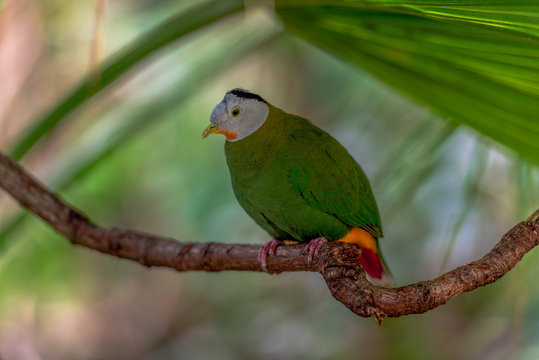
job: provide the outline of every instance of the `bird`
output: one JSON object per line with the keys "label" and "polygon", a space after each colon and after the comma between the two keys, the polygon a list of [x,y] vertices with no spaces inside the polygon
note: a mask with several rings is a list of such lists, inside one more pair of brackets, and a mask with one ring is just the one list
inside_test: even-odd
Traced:
{"label": "bird", "polygon": [[378,208],[367,177],[358,164],[345,148],[329,134],[306,119],[286,112],[272,105],[259,95],[241,88],[236,88],[226,92],[222,101],[215,106],[210,116],[210,123],[202,133],[203,140],[211,134],[223,134],[226,138],[224,150],[234,193],[239,203],[251,218],[273,238],[262,246],[258,254],[258,259],[263,270],[268,271],[267,258],[274,255],[277,247],[291,242],[307,243],[309,265],[325,242],[338,241],[357,244],[361,247],[360,263],[370,281],[381,286],[389,287],[394,285],[394,280],[382,255],[378,241],[383,235]]}

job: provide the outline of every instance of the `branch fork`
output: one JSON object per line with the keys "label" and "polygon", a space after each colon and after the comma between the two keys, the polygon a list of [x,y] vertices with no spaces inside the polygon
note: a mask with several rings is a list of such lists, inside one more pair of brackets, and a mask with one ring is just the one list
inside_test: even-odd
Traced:
{"label": "branch fork", "polygon": [[[319,272],[324,279],[332,295],[358,316],[374,317],[379,323],[387,317],[397,317],[402,315],[423,313],[444,304],[456,296],[498,280],[516,265],[523,256],[539,244],[539,208],[525,221],[521,222],[508,231],[489,253],[477,260],[448,272],[435,279],[396,288],[383,288],[370,283],[359,263],[361,249],[355,245],[340,242],[324,244],[312,260],[308,261],[308,247],[304,244],[279,246],[274,255],[267,258],[268,272],[302,271]],[[257,257],[261,246],[255,245],[213,243],[181,243],[172,239],[130,230],[106,229],[94,225],[83,215],[65,203],[6,155],[0,152],[0,186],[25,208],[42,219],[74,244],[79,245],[111,255],[134,261],[146,266],[170,267],[179,271],[263,271]]]}

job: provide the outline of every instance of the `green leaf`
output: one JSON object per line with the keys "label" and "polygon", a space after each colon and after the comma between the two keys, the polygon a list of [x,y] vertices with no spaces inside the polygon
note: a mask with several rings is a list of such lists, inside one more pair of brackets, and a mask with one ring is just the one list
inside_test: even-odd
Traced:
{"label": "green leaf", "polygon": [[167,45],[219,19],[243,9],[243,2],[238,0],[223,1],[215,0],[198,5],[172,17],[136,40],[130,45],[106,61],[99,72],[87,78],[52,109],[42,117],[38,119],[28,128],[11,152],[12,158],[19,161],[35,144],[38,140],[51,131],[67,116],[117,79],[142,60]]}
{"label": "green leaf", "polygon": [[398,2],[394,1],[292,1],[276,0],[276,11],[288,29],[314,44],[328,50],[368,71],[383,81],[445,117],[449,117],[459,124],[465,124],[509,147],[528,159],[539,164],[539,2],[475,1],[454,1],[450,3],[421,1]]}

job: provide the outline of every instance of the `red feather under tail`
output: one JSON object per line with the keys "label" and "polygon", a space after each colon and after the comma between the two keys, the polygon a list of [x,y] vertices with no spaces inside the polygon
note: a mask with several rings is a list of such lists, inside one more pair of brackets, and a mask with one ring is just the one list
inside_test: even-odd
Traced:
{"label": "red feather under tail", "polygon": [[362,248],[362,251],[360,259],[360,263],[364,270],[368,276],[369,280],[378,285],[386,287],[390,287],[394,286],[394,280],[391,274],[385,267],[381,259],[373,250],[366,248]]}

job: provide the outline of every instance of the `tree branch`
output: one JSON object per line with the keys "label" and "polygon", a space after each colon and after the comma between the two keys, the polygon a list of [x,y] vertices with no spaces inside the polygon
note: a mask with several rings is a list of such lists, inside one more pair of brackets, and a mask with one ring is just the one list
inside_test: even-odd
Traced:
{"label": "tree branch", "polygon": [[[462,293],[496,281],[513,268],[524,255],[539,244],[539,209],[531,217],[510,229],[492,250],[482,258],[446,273],[435,279],[397,288],[381,288],[367,281],[358,260],[361,250],[353,244],[339,243],[327,243],[311,264],[307,263],[304,244],[282,246],[278,247],[275,256],[268,257],[268,270],[273,273],[288,271],[302,271],[321,272],[333,296],[357,315],[376,318],[380,323],[384,318],[425,312],[443,304]],[[103,229],[91,223],[85,216],[67,205],[3,153],[0,153],[0,186],[23,206],[46,222],[72,242],[104,253],[135,261],[147,266],[165,266],[181,271],[222,271],[227,270],[250,271],[263,271],[257,259],[260,246],[254,245],[211,243],[181,243],[171,239],[129,230]]]}

